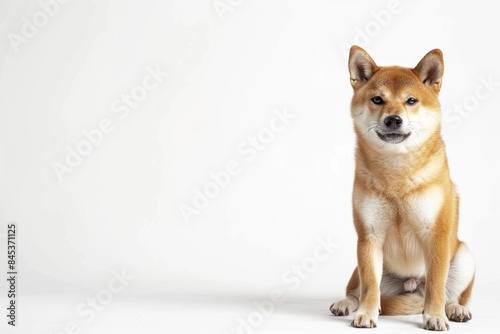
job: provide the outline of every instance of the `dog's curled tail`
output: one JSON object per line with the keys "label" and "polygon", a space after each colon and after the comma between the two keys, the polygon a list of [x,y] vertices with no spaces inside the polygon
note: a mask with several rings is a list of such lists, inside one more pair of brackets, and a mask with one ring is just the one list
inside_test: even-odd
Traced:
{"label": "dog's curled tail", "polygon": [[422,313],[424,305],[424,301],[423,297],[417,293],[408,294],[393,296],[381,296],[381,315],[409,315],[418,314]]}

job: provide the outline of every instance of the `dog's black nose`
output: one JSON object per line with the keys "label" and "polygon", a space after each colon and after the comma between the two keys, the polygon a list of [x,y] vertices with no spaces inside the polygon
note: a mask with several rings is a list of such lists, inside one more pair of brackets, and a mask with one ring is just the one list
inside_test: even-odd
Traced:
{"label": "dog's black nose", "polygon": [[389,116],[384,119],[384,124],[390,129],[394,130],[400,128],[403,123],[403,121],[401,117],[393,115]]}

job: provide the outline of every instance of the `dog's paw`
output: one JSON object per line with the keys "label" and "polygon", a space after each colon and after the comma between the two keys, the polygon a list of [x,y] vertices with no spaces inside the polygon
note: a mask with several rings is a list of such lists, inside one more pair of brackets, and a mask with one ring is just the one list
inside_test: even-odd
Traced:
{"label": "dog's paw", "polygon": [[373,312],[368,312],[363,310],[359,310],[356,314],[351,324],[353,327],[360,328],[373,328],[377,327],[378,314],[379,314],[378,310],[377,310]]}
{"label": "dog's paw", "polygon": [[445,309],[448,319],[457,322],[466,322],[472,319],[472,315],[468,309],[468,308],[457,303],[451,303],[447,305],[446,305]]}
{"label": "dog's paw", "polygon": [[443,315],[431,315],[424,313],[423,318],[424,329],[428,330],[437,331],[446,331],[450,329],[449,324],[447,318]]}
{"label": "dog's paw", "polygon": [[349,295],[344,299],[336,302],[330,306],[330,309],[331,313],[337,316],[346,316],[353,313],[354,312],[358,309],[359,302],[357,298],[351,295]]}

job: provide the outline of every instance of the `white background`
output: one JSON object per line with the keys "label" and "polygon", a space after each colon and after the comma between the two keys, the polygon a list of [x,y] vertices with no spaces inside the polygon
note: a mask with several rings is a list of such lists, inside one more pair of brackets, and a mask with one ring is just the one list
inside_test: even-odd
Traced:
{"label": "white background", "polygon": [[[356,238],[351,218],[350,198],[353,174],[354,137],[349,111],[351,94],[345,50],[352,44],[361,44],[380,65],[414,66],[430,49],[441,48],[445,58],[445,74],[440,98],[443,111],[443,129],[452,176],[461,197],[460,238],[468,243],[477,260],[477,278],[471,308],[475,318],[469,324],[451,324],[454,331],[493,332],[498,311],[500,275],[497,256],[499,250],[500,190],[498,132],[500,92],[500,49],[496,35],[500,29],[497,12],[488,1],[402,1],[394,5],[389,1],[249,1],[223,0],[133,1],[75,0],[54,7],[52,0],[28,1],[0,0],[0,218],[1,250],[5,252],[7,223],[18,222],[18,327],[12,330],[2,312],[0,328],[13,332],[62,333],[68,323],[77,323],[79,333],[137,332],[164,329],[171,332],[237,333],[240,318],[245,319],[256,310],[252,302],[267,299],[274,288],[285,292],[286,301],[251,332],[325,332],[349,330],[350,318],[329,317],[329,303],[343,296],[345,285],[355,265]],[[241,171],[204,207],[186,219],[181,213],[211,181],[211,173],[221,172],[231,160],[238,162]],[[75,312],[76,307],[105,290],[115,271],[123,271],[134,277],[91,321]],[[54,165],[66,163],[67,154],[87,140],[83,132],[96,129],[105,118],[114,126],[81,162],[58,178]],[[238,149],[267,128],[277,110],[286,110],[294,118],[250,159]],[[132,94],[154,68],[169,74],[127,115],[114,112],[124,94]],[[398,332],[420,331],[420,316],[380,320],[379,329]],[[297,287],[285,279],[291,267],[305,265],[309,271]],[[328,258],[312,260],[319,239],[336,244]],[[2,305],[7,305],[7,283],[0,283]],[[30,36],[23,35],[27,24],[38,24]],[[52,17],[44,13],[44,3],[51,3]],[[1,271],[6,272],[6,254],[0,262]],[[231,9],[219,11],[223,3]]]}

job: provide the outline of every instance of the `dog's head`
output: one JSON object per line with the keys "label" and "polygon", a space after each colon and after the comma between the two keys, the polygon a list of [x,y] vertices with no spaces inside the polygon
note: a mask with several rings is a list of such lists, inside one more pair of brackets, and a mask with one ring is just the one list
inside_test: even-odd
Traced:
{"label": "dog's head", "polygon": [[439,135],[441,114],[438,98],[444,69],[442,52],[438,49],[434,49],[425,55],[415,68],[406,68],[397,66],[379,67],[364,49],[354,45],[350,50],[349,61],[349,68],[351,84],[354,90],[351,106],[351,111],[358,140],[378,149],[403,152],[416,148],[434,135]]}

